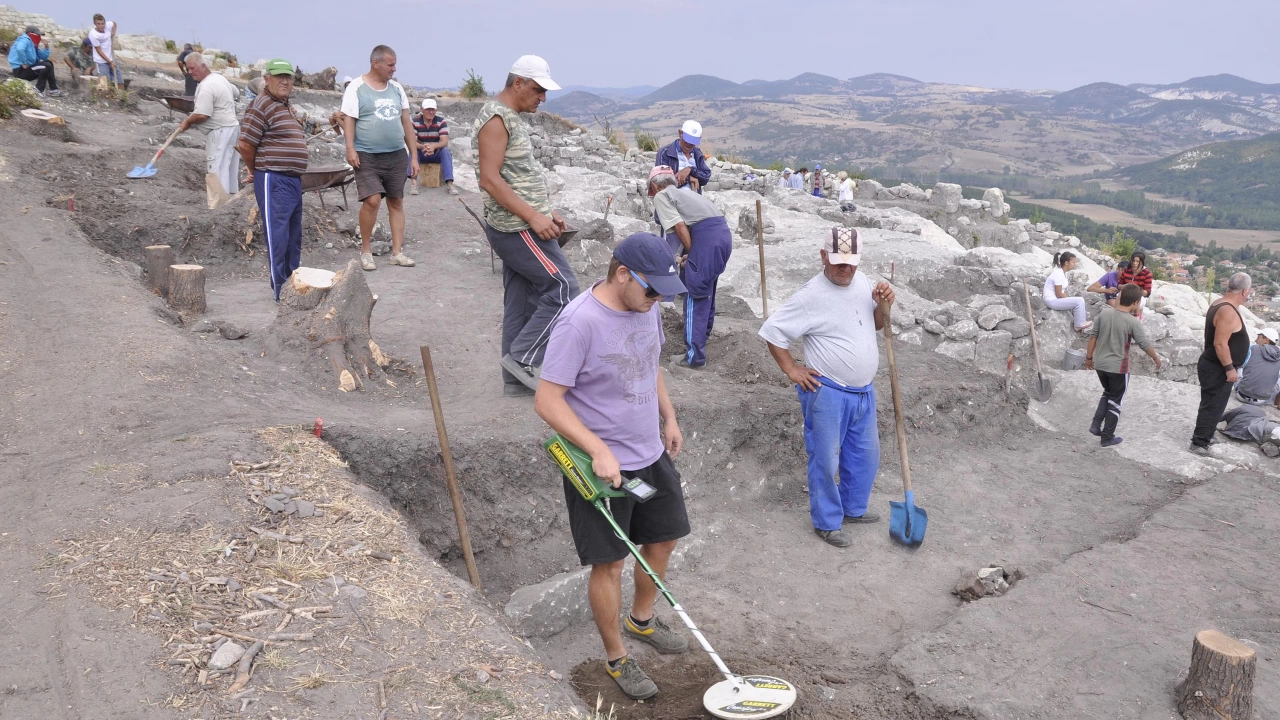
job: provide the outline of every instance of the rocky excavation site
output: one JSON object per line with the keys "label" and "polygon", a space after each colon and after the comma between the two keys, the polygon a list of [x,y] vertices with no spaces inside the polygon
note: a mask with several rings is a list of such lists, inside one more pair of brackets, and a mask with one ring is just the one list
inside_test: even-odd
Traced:
{"label": "rocky excavation site", "polygon": [[[66,127],[19,117],[0,123],[0,374],[5,422],[0,423],[0,606],[0,718],[571,718],[703,718],[702,693],[718,676],[703,652],[668,657],[631,646],[663,692],[649,702],[628,701],[606,675],[566,517],[560,476],[540,446],[550,433],[526,398],[503,398],[498,366],[502,288],[481,229],[458,202],[480,210],[469,131],[480,103],[440,99],[450,125],[460,199],[434,188],[406,198],[407,252],[419,266],[359,273],[354,188],[306,194],[303,266],[337,272],[353,292],[367,284],[369,338],[348,387],[334,365],[318,361],[295,304],[272,302],[261,228],[252,198],[206,209],[202,139],[194,133],[162,156],[154,179],[126,180],[126,172],[149,159],[177,121],[157,99],[179,88],[160,65],[134,79],[128,107],[77,93],[43,103]],[[1077,295],[1114,261],[1046,225],[1011,218],[999,189],[968,200],[956,185],[886,187],[860,180],[855,210],[776,186],[777,174],[716,159],[706,192],[738,231],[703,372],[678,367],[680,314],[669,306],[663,371],[687,441],[677,460],[694,528],[673,559],[668,584],[732,669],[789,678],[801,695],[788,717],[921,719],[1173,718],[1197,632],[1215,629],[1256,652],[1252,717],[1280,717],[1280,567],[1273,539],[1280,528],[1280,465],[1253,445],[1222,438],[1207,459],[1186,452],[1199,397],[1194,376],[1208,297],[1187,286],[1157,282],[1143,319],[1167,365],[1162,372],[1136,353],[1119,448],[1103,450],[1087,430],[1100,388],[1092,371],[1059,369],[1067,350],[1084,348],[1066,313],[1047,310],[1039,298],[1053,251],[1070,248],[1085,255],[1070,280]],[[913,552],[890,541],[885,523],[854,528],[855,546],[841,551],[814,538],[809,521],[802,422],[795,394],[757,334],[765,300],[774,309],[821,267],[813,240],[836,224],[858,227],[866,242],[861,272],[893,283],[898,299],[892,317],[917,503],[930,513],[928,540]],[[542,113],[530,118],[555,205],[580,232],[565,249],[584,286],[600,277],[618,240],[654,226],[644,184],[653,154],[615,148],[604,136]],[[483,591],[468,583],[419,352],[429,345]],[[154,291],[145,248],[165,243],[179,262],[205,267],[205,310],[175,309]],[[871,504],[882,512],[903,496],[884,353],[877,381],[882,462]],[[1037,402],[1025,284],[1053,399]],[[298,109],[318,119],[339,108],[338,92],[297,90]],[[341,145],[328,135],[313,143],[312,169],[341,166]],[[756,202],[761,201],[768,297],[761,297]],[[1267,324],[1242,309],[1251,330]],[[1087,295],[1092,318],[1103,299]]]}

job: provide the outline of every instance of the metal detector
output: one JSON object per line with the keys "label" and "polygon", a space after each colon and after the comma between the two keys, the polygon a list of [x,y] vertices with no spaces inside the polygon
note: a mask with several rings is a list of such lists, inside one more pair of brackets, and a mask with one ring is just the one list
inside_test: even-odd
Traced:
{"label": "metal detector", "polygon": [[625,479],[620,489],[599,479],[594,473],[590,456],[557,433],[545,443],[544,447],[568,480],[583,498],[594,505],[606,519],[619,539],[625,543],[637,564],[650,578],[726,679],[708,688],[703,697],[704,708],[714,717],[730,719],[759,719],[775,717],[787,712],[797,700],[796,687],[784,679],[763,675],[737,675],[731,672],[662,581],[645,560],[639,550],[618,525],[604,502],[605,498],[628,498],[645,503],[656,490],[639,478]]}

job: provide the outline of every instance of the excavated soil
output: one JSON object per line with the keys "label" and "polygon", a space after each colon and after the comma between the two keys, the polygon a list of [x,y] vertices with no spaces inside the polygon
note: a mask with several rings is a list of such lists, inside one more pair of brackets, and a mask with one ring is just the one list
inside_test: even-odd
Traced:
{"label": "excavated soil", "polygon": [[[274,316],[259,235],[245,247],[250,206],[234,204],[214,213],[204,209],[203,152],[181,147],[168,152],[151,180],[124,181],[123,173],[149,159],[165,111],[147,107],[134,114],[69,116],[88,145],[77,147],[9,125],[0,128],[9,173],[23,188],[1,199],[19,230],[5,239],[3,271],[24,282],[0,282],[0,329],[26,341],[17,351],[0,344],[0,372],[15,390],[11,417],[24,431],[0,428],[0,446],[21,468],[10,481],[19,498],[5,518],[14,549],[0,565],[25,573],[72,527],[112,523],[97,507],[115,491],[116,467],[162,465],[167,470],[130,497],[135,522],[155,511],[177,515],[192,528],[217,509],[185,497],[169,481],[224,470],[250,428],[324,420],[324,434],[361,482],[380,492],[405,517],[428,553],[465,578],[425,385],[417,375],[359,394],[317,385],[286,358],[264,357],[260,337]],[[670,360],[683,352],[678,314],[665,313],[664,371],[687,444],[675,463],[683,476],[693,531],[685,564],[668,578],[674,593],[733,669],[782,675],[800,687],[796,718],[957,718],[983,715],[956,700],[943,709],[922,698],[934,678],[905,679],[891,659],[938,629],[958,627],[968,614],[950,591],[960,576],[992,563],[1021,568],[1030,576],[1007,596],[978,601],[996,612],[1075,556],[1140,535],[1145,521],[1185,493],[1185,481],[1063,434],[1042,431],[1028,419],[1025,387],[1005,395],[1003,381],[938,354],[897,347],[916,501],[930,513],[929,537],[913,551],[891,542],[885,523],[848,527],[856,544],[840,551],[814,537],[808,511],[802,421],[796,397],[754,332],[759,324],[726,302],[703,370],[683,370]],[[502,398],[497,366],[502,288],[474,222],[441,190],[407,198],[408,252],[418,268],[381,267],[365,277],[378,299],[371,330],[384,353],[416,366],[419,345],[431,346],[485,599],[497,614],[514,590],[577,567],[564,514],[561,480],[539,445],[549,432],[525,398]],[[38,591],[14,591],[14,645],[38,647],[58,672],[20,669],[25,716],[55,715],[71,704],[103,717],[141,717],[129,692],[105,696],[79,679],[87,656],[95,667],[144,668],[132,686],[159,709],[167,683],[119,623],[78,594],[64,600],[70,609],[51,615]],[[701,650],[667,658],[633,645],[631,652],[663,688],[651,703],[626,702],[600,668],[602,650],[590,621],[531,644],[588,706],[615,705],[617,718],[702,718],[701,694],[717,677]],[[209,320],[250,329],[246,339],[232,342],[154,321],[164,302],[141,290],[142,247],[162,241],[209,269]],[[303,264],[336,271],[356,254],[333,229],[355,216],[307,198]],[[882,462],[870,506],[882,514],[903,494],[884,356],[876,384]],[[66,623],[128,647],[123,664],[103,653],[48,640]],[[927,646],[929,657],[974,662],[1000,652],[998,637],[982,652],[942,642]],[[1050,628],[1064,606],[1022,607],[1022,624]],[[65,284],[58,258],[89,306],[63,307]],[[1134,689],[1103,676],[1089,692],[1127,698]],[[351,716],[372,711],[362,685],[341,712]],[[30,299],[48,304],[54,320],[42,321]],[[99,630],[84,629],[76,613],[91,615]],[[92,357],[90,372],[67,358]],[[65,378],[86,375],[73,390]]]}

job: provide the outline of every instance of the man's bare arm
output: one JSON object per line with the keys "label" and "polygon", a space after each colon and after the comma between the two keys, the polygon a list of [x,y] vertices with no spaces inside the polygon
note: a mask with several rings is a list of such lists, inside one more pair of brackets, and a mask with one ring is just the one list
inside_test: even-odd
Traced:
{"label": "man's bare arm", "polygon": [[559,237],[561,228],[552,219],[540,213],[518,196],[510,186],[501,176],[501,169],[509,140],[509,133],[500,117],[495,115],[484,124],[477,135],[479,158],[480,188],[502,206],[528,224],[541,239],[548,240]]}
{"label": "man's bare arm", "polygon": [[565,395],[569,388],[546,380],[540,380],[535,397],[535,411],[552,429],[589,454],[593,461],[593,470],[597,476],[618,488],[621,484],[620,467],[612,452],[600,437],[591,431],[584,425],[565,400]]}
{"label": "man's bare arm", "polygon": [[805,390],[811,392],[817,390],[820,383],[817,379],[822,376],[816,370],[796,363],[789,350],[775,345],[766,341],[771,355],[785,375],[794,383],[801,386]]}

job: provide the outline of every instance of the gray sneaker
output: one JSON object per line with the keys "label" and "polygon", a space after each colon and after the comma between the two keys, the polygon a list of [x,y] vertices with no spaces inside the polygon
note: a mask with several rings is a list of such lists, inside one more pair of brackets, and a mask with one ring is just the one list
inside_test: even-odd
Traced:
{"label": "gray sneaker", "polygon": [[532,390],[536,391],[537,389],[540,377],[540,368],[523,364],[518,361],[509,354],[502,356],[500,363],[501,367],[514,376],[522,383]]}
{"label": "gray sneaker", "polygon": [[1212,457],[1212,453],[1209,447],[1203,447],[1193,444],[1191,444],[1188,449],[1190,453],[1205,457]]}
{"label": "gray sneaker", "polygon": [[674,654],[686,652],[689,648],[687,637],[671,628],[660,618],[655,615],[646,628],[636,627],[629,615],[624,617],[622,624],[623,634],[649,644],[664,654]]}
{"label": "gray sneaker", "polygon": [[646,700],[656,695],[659,691],[656,685],[631,657],[623,657],[616,668],[610,666],[607,661],[605,665],[606,671],[615,681],[623,692],[629,697],[636,700]]}

